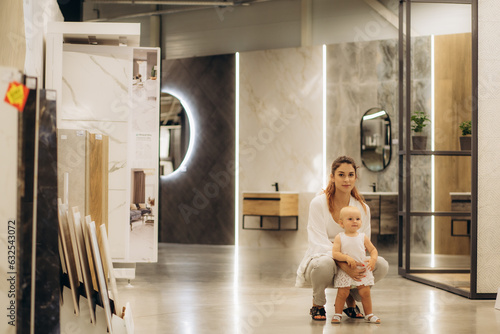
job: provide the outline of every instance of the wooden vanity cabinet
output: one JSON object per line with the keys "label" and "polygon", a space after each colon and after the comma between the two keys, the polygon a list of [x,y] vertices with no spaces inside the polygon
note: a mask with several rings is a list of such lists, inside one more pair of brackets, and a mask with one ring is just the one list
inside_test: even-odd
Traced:
{"label": "wooden vanity cabinet", "polygon": [[398,224],[398,194],[379,194],[375,193],[373,194],[363,194],[366,202],[370,209],[371,217],[371,228],[372,240],[376,241],[379,235],[392,235],[397,234]]}

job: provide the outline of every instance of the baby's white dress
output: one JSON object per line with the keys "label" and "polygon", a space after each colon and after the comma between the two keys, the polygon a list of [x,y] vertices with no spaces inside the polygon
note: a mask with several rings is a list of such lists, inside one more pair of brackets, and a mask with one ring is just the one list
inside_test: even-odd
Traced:
{"label": "baby's white dress", "polygon": [[[358,262],[364,263],[366,267],[367,263],[363,262],[368,259],[365,248],[364,243],[365,234],[360,232],[357,236],[354,237],[346,236],[344,232],[342,232],[339,234],[341,242],[341,253],[348,255]],[[365,275],[360,281],[356,281],[351,278],[348,274],[339,267],[337,267],[337,273],[334,278],[334,288],[358,286],[361,285],[369,286],[374,285],[374,279],[372,271],[368,269],[366,270]]]}

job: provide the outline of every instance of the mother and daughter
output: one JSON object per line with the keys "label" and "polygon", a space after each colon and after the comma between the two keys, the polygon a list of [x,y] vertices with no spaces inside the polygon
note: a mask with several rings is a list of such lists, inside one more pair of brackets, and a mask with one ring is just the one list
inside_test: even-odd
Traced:
{"label": "mother and daughter", "polygon": [[[370,211],[355,186],[358,168],[352,158],[345,156],[341,156],[334,161],[332,165],[329,183],[325,191],[320,195],[315,197],[310,203],[308,223],[308,249],[297,271],[296,287],[303,287],[312,286],[313,292],[313,307],[309,310],[313,320],[326,321],[326,313],[325,309],[326,297],[325,291],[327,287],[332,286],[338,289],[335,305],[335,313],[332,319],[332,323],[340,323],[342,316],[342,311],[351,318],[362,318],[371,323],[380,324],[380,319],[372,313],[372,306],[370,292],[370,286],[387,275],[389,265],[387,261],[378,255],[377,250],[370,241],[371,230],[370,223]],[[356,301],[361,301],[366,317],[361,312]],[[370,257],[366,257],[366,250],[370,253]]]}

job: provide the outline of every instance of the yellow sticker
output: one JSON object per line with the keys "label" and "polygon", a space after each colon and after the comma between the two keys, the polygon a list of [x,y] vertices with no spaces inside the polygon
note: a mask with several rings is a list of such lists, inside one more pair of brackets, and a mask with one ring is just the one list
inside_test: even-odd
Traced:
{"label": "yellow sticker", "polygon": [[16,107],[19,111],[23,111],[29,93],[29,89],[24,85],[14,81],[9,84],[5,97],[4,101]]}

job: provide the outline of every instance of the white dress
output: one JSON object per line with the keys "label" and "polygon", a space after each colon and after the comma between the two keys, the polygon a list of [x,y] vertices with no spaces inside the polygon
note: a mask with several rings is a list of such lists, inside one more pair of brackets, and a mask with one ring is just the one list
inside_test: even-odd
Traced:
{"label": "white dress", "polygon": [[[339,234],[341,245],[341,253],[345,254],[353,258],[355,261],[364,263],[369,257],[366,256],[365,245],[364,246],[365,233],[359,232],[357,236],[348,236],[343,232]],[[334,287],[336,288],[358,286],[362,285],[369,286],[374,285],[374,279],[372,271],[367,269],[364,276],[360,281],[356,281],[349,276],[349,275],[339,267],[334,279]]]}

